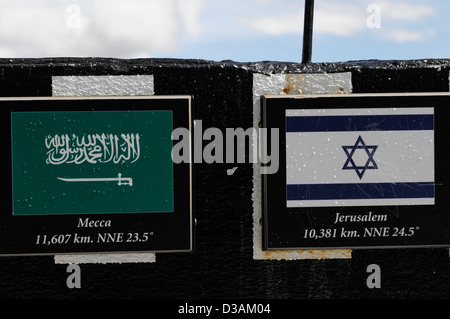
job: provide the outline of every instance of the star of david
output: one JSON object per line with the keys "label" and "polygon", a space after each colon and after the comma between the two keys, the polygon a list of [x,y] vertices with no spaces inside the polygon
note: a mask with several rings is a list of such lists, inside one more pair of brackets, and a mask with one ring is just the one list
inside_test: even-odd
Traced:
{"label": "star of david", "polygon": [[[342,169],[343,170],[354,170],[361,180],[367,169],[379,169],[373,157],[379,145],[366,145],[364,141],[360,135],[356,142],[353,146],[342,146],[343,149],[347,156],[347,159]],[[360,149],[364,150],[368,157],[367,161],[366,161],[364,166],[358,166],[353,159],[356,149]]]}

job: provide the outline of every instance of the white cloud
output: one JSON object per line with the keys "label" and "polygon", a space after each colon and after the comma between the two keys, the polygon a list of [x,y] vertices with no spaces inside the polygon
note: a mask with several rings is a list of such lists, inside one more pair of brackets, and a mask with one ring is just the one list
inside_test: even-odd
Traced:
{"label": "white cloud", "polygon": [[[176,50],[182,36],[198,37],[203,31],[198,23],[199,15],[205,4],[203,0],[95,0],[91,1],[51,0],[40,0],[36,1],[22,0],[17,1],[7,0],[0,0],[0,57],[80,56],[137,57],[147,57],[153,53],[169,53]],[[80,10],[73,10],[77,5]]]}
{"label": "white cloud", "polygon": [[413,4],[405,2],[394,1],[390,0],[391,1],[382,1],[376,4],[380,5],[382,17],[390,20],[405,21],[409,21],[414,22],[422,20],[425,18],[433,16],[436,12],[435,8],[429,5],[417,4]]}
{"label": "white cloud", "polygon": [[276,36],[288,33],[298,33],[302,32],[303,25],[303,17],[297,14],[286,14],[282,16],[271,15],[258,18],[252,18],[240,17],[239,19],[241,23],[253,29],[267,34]]}
{"label": "white cloud", "polygon": [[[314,21],[314,34],[330,34],[342,36],[348,36],[365,29],[365,21],[364,8],[352,5],[339,4],[329,1],[318,2],[315,8]],[[288,33],[302,33],[303,29],[303,11],[297,13],[279,14],[272,14],[256,18],[240,17],[240,22],[253,29],[271,35],[280,35]]]}
{"label": "white cloud", "polygon": [[11,57],[15,55],[16,53],[17,52],[9,47],[1,46],[0,47],[0,57]]}
{"label": "white cloud", "polygon": [[[59,45],[58,40],[64,37],[65,29],[64,31],[65,23],[64,12],[61,7],[49,9],[38,5],[34,6],[17,5],[4,7],[0,11],[0,42],[10,51],[14,48],[21,53],[27,50],[32,52],[36,51],[57,49]],[[44,41],[46,37],[51,37],[54,41]]]}
{"label": "white cloud", "polygon": [[[380,5],[381,19],[383,27],[376,31],[382,34],[381,38],[398,42],[413,41],[420,41],[433,34],[433,30],[421,31],[413,31],[410,27],[419,21],[432,17],[437,12],[431,5],[413,4],[402,1],[397,1],[387,0],[375,2],[369,0],[364,3],[357,3],[354,1],[339,1],[324,0],[319,2],[317,1],[315,6],[314,23],[314,34],[326,34],[344,37],[352,36],[368,30],[367,21],[371,13],[367,11],[367,6],[371,4]],[[274,13],[260,17],[252,18],[240,16],[239,20],[242,24],[254,30],[270,35],[276,36],[291,33],[302,33],[303,27],[303,9],[301,12],[280,14],[281,13]],[[254,0],[261,4],[271,2],[268,0]],[[284,1],[278,1],[277,7],[284,7]],[[401,23],[403,25],[391,25]]]}
{"label": "white cloud", "polygon": [[[131,57],[147,57],[151,55],[171,55],[177,51],[183,39],[199,42],[208,40],[212,43],[245,39],[255,35],[255,31],[262,35],[280,36],[286,34],[301,34],[303,29],[303,1],[293,0],[235,0],[226,2],[221,0],[0,0],[0,57],[84,56]],[[315,2],[314,33],[346,37],[354,36],[358,34],[394,42],[421,41],[434,34],[432,29],[424,31],[423,26],[436,16],[437,12],[432,1],[422,3],[390,0],[344,0],[338,1],[323,0]],[[368,5],[376,3],[381,7],[381,29],[369,30],[365,22],[369,14],[366,10]],[[72,6],[79,6],[80,11],[68,10]],[[209,11],[209,16],[201,16],[206,7]]]}
{"label": "white cloud", "polygon": [[[177,38],[181,29],[177,22],[174,1],[125,0],[96,0],[92,7],[92,22],[89,30],[89,35],[94,37],[101,42],[103,50],[110,50],[110,52],[117,52],[122,55],[132,52],[147,50],[156,50],[166,52],[172,51],[176,48]],[[97,47],[98,52],[100,47]]]}
{"label": "white cloud", "polygon": [[404,42],[413,42],[422,41],[426,39],[427,37],[435,35],[435,31],[431,29],[429,29],[422,31],[413,31],[405,29],[393,29],[388,32],[384,33],[383,38],[389,40],[390,40],[401,43]]}
{"label": "white cloud", "polygon": [[317,10],[314,19],[314,30],[318,33],[329,34],[341,36],[349,36],[366,29],[366,18],[365,7],[342,3],[337,3],[329,1],[318,2]]}
{"label": "white cloud", "polygon": [[399,43],[412,42],[418,42],[423,41],[432,36],[437,32],[433,29],[428,27],[424,28],[429,19],[436,15],[436,10],[433,6],[425,4],[414,4],[403,1],[398,1],[386,0],[379,3],[381,15],[382,26],[379,30],[378,35],[379,38]]}
{"label": "white cloud", "polygon": [[204,0],[181,0],[177,2],[178,6],[178,12],[180,12],[181,17],[184,21],[185,29],[193,38],[198,38],[203,31],[203,27],[199,24],[199,15],[202,10],[206,4]]}

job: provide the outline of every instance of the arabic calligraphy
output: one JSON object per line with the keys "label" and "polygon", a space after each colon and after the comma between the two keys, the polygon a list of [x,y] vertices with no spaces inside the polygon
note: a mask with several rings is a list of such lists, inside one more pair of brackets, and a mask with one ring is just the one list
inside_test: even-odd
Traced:
{"label": "arabic calligraphy", "polygon": [[54,165],[68,164],[72,163],[76,164],[89,163],[93,164],[100,163],[112,163],[116,164],[133,163],[139,159],[140,155],[140,138],[139,134],[92,134],[79,136],[75,134],[66,134],[58,135],[50,136],[45,137],[45,144],[47,151],[46,163]]}

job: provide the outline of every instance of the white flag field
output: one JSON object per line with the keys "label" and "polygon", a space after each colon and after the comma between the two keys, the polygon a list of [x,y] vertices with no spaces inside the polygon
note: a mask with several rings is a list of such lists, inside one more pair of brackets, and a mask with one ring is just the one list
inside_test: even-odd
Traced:
{"label": "white flag field", "polygon": [[434,161],[434,107],[411,108],[316,109],[286,110],[286,181],[287,207],[369,206],[434,205],[435,196]]}

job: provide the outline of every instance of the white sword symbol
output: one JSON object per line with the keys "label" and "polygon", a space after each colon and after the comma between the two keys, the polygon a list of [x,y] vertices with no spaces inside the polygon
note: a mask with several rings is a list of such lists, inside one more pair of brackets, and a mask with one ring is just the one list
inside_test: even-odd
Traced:
{"label": "white sword symbol", "polygon": [[122,173],[119,173],[117,178],[63,178],[57,177],[57,179],[67,182],[99,182],[118,181],[117,185],[119,186],[126,185],[132,186],[133,182],[132,178],[128,177],[122,177]]}

